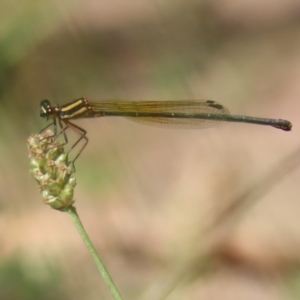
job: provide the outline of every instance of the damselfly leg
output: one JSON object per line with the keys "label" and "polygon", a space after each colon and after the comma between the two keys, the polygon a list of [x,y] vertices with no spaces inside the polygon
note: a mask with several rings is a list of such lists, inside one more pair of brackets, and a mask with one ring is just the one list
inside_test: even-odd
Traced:
{"label": "damselfly leg", "polygon": [[75,164],[74,163],[80,155],[88,143],[87,132],[82,128],[76,125],[71,122],[66,120],[62,120],[59,118],[53,118],[53,122],[49,124],[38,133],[41,134],[51,127],[53,127],[53,134],[46,137],[45,139],[53,139],[53,141],[57,141],[62,135],[63,139],[63,140],[58,146],[56,145],[52,147],[61,147],[66,145],[69,143],[69,139],[67,134],[67,130],[70,129],[79,136],[75,142],[66,153],[67,153],[68,156],[69,154],[80,142],[80,141],[84,140],[84,142],[80,149],[77,152],[75,156],[72,160],[72,164]]}
{"label": "damselfly leg", "polygon": [[63,121],[66,125],[66,126],[64,129],[64,133],[66,144],[68,143],[68,138],[66,132],[65,134],[66,129],[70,128],[71,129],[76,133],[80,136],[79,137],[76,141],[71,147],[68,151],[67,154],[69,154],[82,140],[84,141],[83,144],[79,150],[78,150],[76,155],[72,161],[73,165],[82,152],[87,145],[88,144],[87,131],[80,127],[76,125],[69,121]]}

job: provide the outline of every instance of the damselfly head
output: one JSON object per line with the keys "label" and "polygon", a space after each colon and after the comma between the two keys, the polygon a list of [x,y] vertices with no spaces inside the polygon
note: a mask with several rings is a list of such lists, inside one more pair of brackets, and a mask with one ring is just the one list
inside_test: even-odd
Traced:
{"label": "damselfly head", "polygon": [[45,99],[46,100],[42,100],[40,104],[40,116],[44,118],[47,118],[48,121],[49,117],[51,117],[53,116],[54,110],[49,100]]}

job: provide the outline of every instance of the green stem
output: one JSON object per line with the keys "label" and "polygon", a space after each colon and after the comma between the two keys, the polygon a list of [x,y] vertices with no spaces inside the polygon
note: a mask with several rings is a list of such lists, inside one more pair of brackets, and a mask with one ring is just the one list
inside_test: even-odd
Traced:
{"label": "green stem", "polygon": [[75,208],[75,207],[71,206],[68,210],[77,229],[88,249],[97,267],[105,281],[109,287],[115,299],[116,300],[122,300],[122,298],[117,288],[107,270],[104,264],[100,258],[94,246],[89,237],[82,224]]}

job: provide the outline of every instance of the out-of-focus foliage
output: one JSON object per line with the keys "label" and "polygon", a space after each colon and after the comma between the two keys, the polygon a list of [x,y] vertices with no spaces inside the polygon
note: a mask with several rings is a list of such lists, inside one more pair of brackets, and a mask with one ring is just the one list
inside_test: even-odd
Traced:
{"label": "out-of-focus foliage", "polygon": [[43,269],[39,266],[29,265],[17,257],[12,257],[11,259],[0,263],[0,299],[25,300],[38,300],[42,299],[47,300],[54,300],[67,299],[63,290],[61,272],[52,265],[47,268]]}

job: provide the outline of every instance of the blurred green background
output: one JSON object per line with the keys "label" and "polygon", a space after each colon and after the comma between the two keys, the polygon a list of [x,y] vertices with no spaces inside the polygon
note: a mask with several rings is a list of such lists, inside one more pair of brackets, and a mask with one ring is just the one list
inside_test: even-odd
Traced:
{"label": "blurred green background", "polygon": [[160,100],[191,99],[213,99],[228,107],[232,113],[264,117],[288,119],[293,123],[293,132],[285,132],[272,128],[241,124],[231,124],[203,130],[178,130],[153,128],[116,118],[81,120],[75,123],[87,130],[90,142],[76,165],[78,185],[75,192],[76,207],[89,233],[125,299],[288,299],[298,299],[300,248],[299,196],[300,192],[299,147],[298,135],[300,100],[300,4],[298,0],[278,1],[195,1],[171,0],[51,1],[14,0],[0,2],[1,25],[0,30],[0,156],[1,170],[0,191],[1,203],[0,228],[1,232],[0,257],[0,299],[112,299],[75,230],[68,215],[54,211],[43,205],[34,181],[29,177],[26,140],[30,134],[39,132],[47,124],[39,116],[39,104],[42,99],[50,99],[52,103],[62,104],[83,96],[96,101],[103,99]]}

